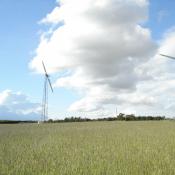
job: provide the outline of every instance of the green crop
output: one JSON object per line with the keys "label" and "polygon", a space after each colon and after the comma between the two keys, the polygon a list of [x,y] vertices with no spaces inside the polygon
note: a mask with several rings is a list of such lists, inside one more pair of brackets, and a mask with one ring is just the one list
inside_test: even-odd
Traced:
{"label": "green crop", "polygon": [[175,123],[172,121],[162,121],[124,122],[115,121],[113,122],[94,122],[72,123],[46,124],[26,124],[4,125],[0,125],[0,175],[82,175],[175,175]]}

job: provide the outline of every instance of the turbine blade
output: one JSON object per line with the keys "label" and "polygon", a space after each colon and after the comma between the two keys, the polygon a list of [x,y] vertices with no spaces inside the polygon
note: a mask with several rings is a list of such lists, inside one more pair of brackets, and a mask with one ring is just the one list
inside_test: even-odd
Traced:
{"label": "turbine blade", "polygon": [[46,68],[43,61],[42,60],[42,64],[45,72],[45,74],[48,78],[48,75],[46,69]]}
{"label": "turbine blade", "polygon": [[170,56],[162,54],[159,55],[172,59],[175,59],[175,57]]}
{"label": "turbine blade", "polygon": [[53,93],[53,88],[50,80],[49,77],[47,77],[50,87]]}
{"label": "turbine blade", "polygon": [[45,74],[49,83],[50,87],[53,93],[53,88],[50,80],[49,77],[48,73],[47,73],[45,65],[43,61],[42,60],[43,69],[44,67]]}

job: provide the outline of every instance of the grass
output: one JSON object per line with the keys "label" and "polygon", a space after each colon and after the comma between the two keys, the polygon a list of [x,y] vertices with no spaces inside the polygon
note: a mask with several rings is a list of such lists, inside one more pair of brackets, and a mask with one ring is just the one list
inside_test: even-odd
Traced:
{"label": "grass", "polygon": [[166,175],[164,174],[175,175],[175,123],[171,121],[154,121],[132,122],[116,122],[98,122],[76,123],[44,124],[39,125],[35,124],[0,125],[0,175],[51,175]]}

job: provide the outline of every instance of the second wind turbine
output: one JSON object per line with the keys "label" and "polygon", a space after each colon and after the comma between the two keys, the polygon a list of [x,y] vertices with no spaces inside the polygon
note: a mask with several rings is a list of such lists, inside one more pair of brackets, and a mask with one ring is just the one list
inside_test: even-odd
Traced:
{"label": "second wind turbine", "polygon": [[53,92],[53,90],[52,85],[50,80],[49,75],[47,72],[44,62],[42,61],[43,68],[45,73],[44,82],[43,98],[42,103],[42,119],[40,119],[44,122],[48,120],[48,85],[49,85],[52,92]]}

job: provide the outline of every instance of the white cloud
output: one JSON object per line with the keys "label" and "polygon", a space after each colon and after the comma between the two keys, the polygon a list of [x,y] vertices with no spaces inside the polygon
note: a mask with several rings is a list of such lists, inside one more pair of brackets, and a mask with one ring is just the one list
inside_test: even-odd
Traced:
{"label": "white cloud", "polygon": [[[162,86],[162,82],[161,78],[165,77],[165,81],[173,84],[172,79],[168,80],[164,73],[167,61],[159,59],[155,56],[159,51],[156,43],[152,40],[150,30],[139,25],[148,19],[148,10],[149,2],[145,0],[88,0],[84,1],[80,0],[60,0],[58,6],[41,21],[43,23],[51,24],[51,31],[42,33],[40,42],[36,50],[36,54],[29,66],[34,70],[41,73],[43,71],[41,65],[41,59],[43,59],[47,65],[49,73],[60,72],[69,72],[57,80],[54,86],[74,89],[81,93],[82,98],[71,105],[69,111],[84,111],[89,112],[96,111],[103,109],[109,105],[116,104],[124,111],[136,111],[137,113],[148,110],[153,113],[157,110],[162,111],[159,108],[163,102],[158,100],[165,100],[162,95],[153,90],[161,91]],[[174,43],[173,34],[169,33],[161,43],[160,51],[173,54],[171,43]],[[168,69],[172,66],[168,65]],[[168,70],[167,74],[171,73]]]}
{"label": "white cloud", "polygon": [[[147,74],[152,76],[152,79],[149,79],[145,81],[139,82],[137,85],[137,89],[134,93],[127,95],[125,94],[126,99],[124,105],[119,106],[124,110],[127,109],[127,111],[131,111],[135,110],[136,113],[141,115],[142,114],[146,114],[146,115],[150,114],[157,115],[165,115],[173,118],[175,111],[174,105],[175,99],[175,61],[159,55],[160,53],[175,56],[175,51],[173,47],[173,46],[175,42],[175,29],[173,28],[167,32],[166,33],[163,37],[159,44],[159,48],[157,52],[153,58],[152,58],[147,62],[141,66],[141,69],[145,72],[147,72]],[[136,104],[137,100],[140,100],[138,104]]]}
{"label": "white cloud", "polygon": [[160,10],[157,15],[157,19],[159,23],[162,22],[165,17],[169,16],[169,15],[168,11],[164,10]]}
{"label": "white cloud", "polygon": [[7,120],[35,120],[40,119],[41,112],[41,107],[39,103],[34,103],[29,100],[28,96],[25,95],[20,92],[13,92],[10,90],[4,90],[4,91],[0,93],[0,119]]}

